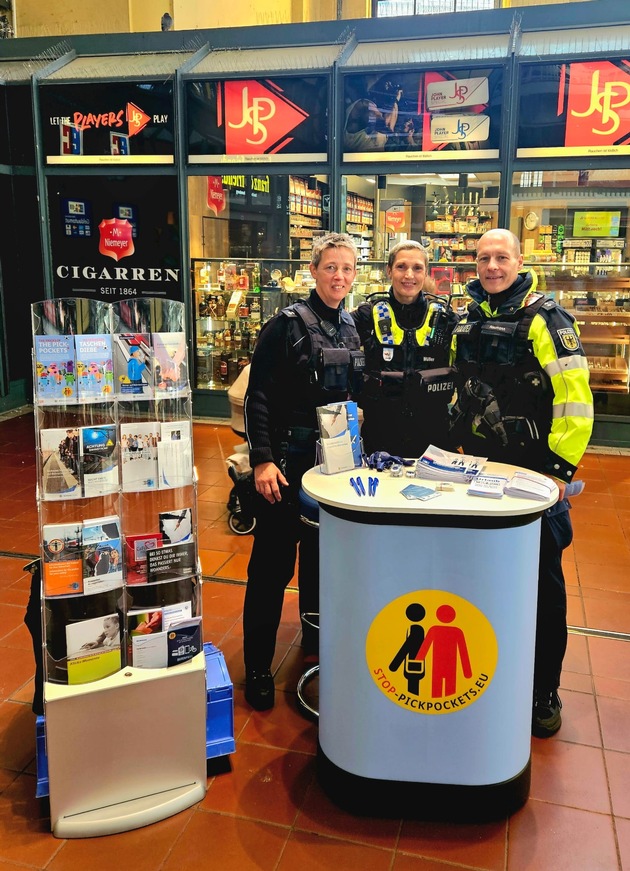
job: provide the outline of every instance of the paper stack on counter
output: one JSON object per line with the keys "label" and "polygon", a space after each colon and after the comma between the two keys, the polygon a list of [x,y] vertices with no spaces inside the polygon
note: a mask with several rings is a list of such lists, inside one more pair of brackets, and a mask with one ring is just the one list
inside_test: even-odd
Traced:
{"label": "paper stack on counter", "polygon": [[553,482],[548,478],[542,475],[529,471],[518,471],[512,477],[504,489],[504,493],[513,497],[533,499],[541,501],[547,501],[551,496],[555,486]]}
{"label": "paper stack on counter", "polygon": [[416,462],[415,473],[417,477],[464,483],[469,483],[481,473],[487,458],[478,457],[446,451],[429,444],[425,452]]}

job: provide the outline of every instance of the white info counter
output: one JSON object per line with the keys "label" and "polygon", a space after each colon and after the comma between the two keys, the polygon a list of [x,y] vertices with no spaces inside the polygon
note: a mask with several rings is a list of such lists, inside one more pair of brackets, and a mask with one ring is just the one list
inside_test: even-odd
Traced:
{"label": "white info counter", "polygon": [[[523,805],[529,794],[533,670],[541,513],[558,500],[557,487],[546,501],[511,497],[493,498],[468,495],[465,483],[426,501],[409,500],[400,492],[410,484],[435,488],[436,482],[361,469],[327,476],[317,467],[307,472],[301,486],[320,506],[320,659],[318,777],[325,791],[339,806],[358,814],[472,821],[504,817]],[[483,474],[510,477],[516,468],[487,462]],[[360,475],[366,495],[359,495],[349,480]],[[375,495],[370,495],[369,477],[379,477]]]}

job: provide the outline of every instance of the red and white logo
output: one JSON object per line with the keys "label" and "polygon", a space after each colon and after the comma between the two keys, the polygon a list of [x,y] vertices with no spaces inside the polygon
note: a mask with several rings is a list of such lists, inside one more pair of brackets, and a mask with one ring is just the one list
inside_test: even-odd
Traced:
{"label": "red and white logo", "polygon": [[[565,146],[571,146],[627,144],[630,133],[630,64],[626,61],[621,61],[628,69],[627,71],[609,61],[571,63],[568,91],[567,116],[565,132]],[[561,102],[565,81],[563,76],[561,80],[559,97]]]}
{"label": "red and white logo", "polygon": [[133,103],[127,103],[126,114],[128,125],[128,130],[129,136],[137,135],[151,120],[151,117],[145,113]]}
{"label": "red and white logo", "polygon": [[207,207],[217,216],[226,209],[226,193],[223,187],[222,178],[219,176],[208,176],[207,179],[208,184],[207,189]]}
{"label": "red and white logo", "polygon": [[127,219],[111,218],[113,219],[103,219],[99,225],[100,236],[99,247],[99,252],[103,255],[114,259],[118,261],[125,257],[133,255],[135,251],[132,234],[132,226]]}
{"label": "red and white logo", "polygon": [[226,154],[267,154],[280,152],[293,139],[288,134],[303,121],[310,116],[307,112],[286,98],[281,89],[273,82],[267,81],[266,85],[254,80],[228,82],[224,83],[224,118],[219,117],[219,124],[225,123]]}

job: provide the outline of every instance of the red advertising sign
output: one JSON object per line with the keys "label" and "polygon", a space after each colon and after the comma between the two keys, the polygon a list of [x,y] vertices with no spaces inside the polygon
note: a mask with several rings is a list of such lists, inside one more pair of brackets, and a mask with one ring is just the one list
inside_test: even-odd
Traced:
{"label": "red advertising sign", "polygon": [[216,216],[225,210],[227,200],[221,176],[208,176],[207,180],[208,184],[207,189],[207,206]]}
{"label": "red advertising sign", "polygon": [[397,206],[387,210],[385,214],[385,227],[388,232],[393,233],[397,233],[401,232],[405,229],[406,221],[404,207]]}
{"label": "red advertising sign", "polygon": [[524,64],[520,71],[520,108],[517,147],[517,157],[588,156],[595,155],[630,155],[630,60],[619,58],[611,60],[599,60],[560,64]]}
{"label": "red advertising sign", "polygon": [[99,225],[100,236],[99,249],[99,253],[105,256],[110,257],[118,261],[125,257],[133,255],[135,249],[132,234],[132,225],[125,219],[111,218],[113,219],[103,219]]}
{"label": "red advertising sign", "polygon": [[275,153],[283,149],[292,138],[288,134],[310,115],[306,111],[286,98],[281,89],[271,81],[264,83],[255,80],[226,82],[224,91],[225,99],[223,117],[222,121],[225,127],[226,154],[260,154]]}
{"label": "red advertising sign", "polygon": [[570,64],[570,78],[568,84],[568,95],[565,146],[594,145],[614,145],[619,143],[630,135],[630,68],[626,71],[608,61],[577,63]]}

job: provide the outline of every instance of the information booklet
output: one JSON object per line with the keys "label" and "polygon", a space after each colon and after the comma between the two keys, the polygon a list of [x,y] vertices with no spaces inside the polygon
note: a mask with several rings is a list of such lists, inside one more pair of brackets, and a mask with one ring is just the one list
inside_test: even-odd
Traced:
{"label": "information booklet", "polygon": [[83,593],[82,529],[81,522],[76,523],[43,524],[43,575],[44,595],[50,597]]}
{"label": "information booklet", "polygon": [[79,469],[79,429],[75,427],[64,429],[58,428],[40,430],[40,447],[42,458],[42,496],[44,500],[59,500],[82,497]]}
{"label": "information booklet", "polygon": [[74,335],[34,335],[34,346],[36,370],[35,375],[35,396],[37,404],[76,403],[76,368]]}
{"label": "information booklet", "polygon": [[146,533],[142,534],[127,535],[125,538],[125,545],[127,576],[126,580],[128,585],[141,584],[146,584],[148,579],[147,572],[147,552],[155,548],[161,547],[162,541],[162,537],[161,533]]}
{"label": "information booklet", "polygon": [[504,494],[504,488],[507,483],[508,478],[498,476],[477,475],[472,481],[467,490],[469,495],[493,498],[502,498]]}
{"label": "information booklet", "polygon": [[123,569],[122,546],[120,531],[120,522],[118,516],[113,515],[104,517],[84,520],[82,530],[83,560],[83,586],[85,594],[92,594],[122,586],[123,581]]}
{"label": "information booklet", "polygon": [[[351,421],[349,417],[349,405],[353,405],[356,411],[356,404],[344,402],[323,405],[316,409],[320,436],[321,458],[323,470],[327,475],[342,471],[347,471],[355,468],[355,452],[353,448],[353,434],[351,430]],[[358,430],[357,426],[355,445],[359,445]],[[358,416],[354,414],[355,422]]]}
{"label": "information booklet", "polygon": [[76,354],[77,392],[79,402],[91,402],[100,401],[112,397],[114,385],[112,346],[112,337],[108,334],[95,334],[93,335],[79,335],[75,336]]}
{"label": "information booklet", "polygon": [[154,490],[158,488],[158,449],[160,425],[156,420],[147,422],[121,423],[120,429],[122,488],[125,492]]}
{"label": "information booklet", "polygon": [[469,483],[480,474],[488,458],[486,458],[446,451],[430,444],[426,450],[416,463],[415,473],[418,477],[451,482]]}
{"label": "information booklet", "polygon": [[192,482],[193,473],[191,427],[188,420],[167,421],[160,424],[160,439],[158,447],[158,462],[159,488],[176,488],[186,486]]}
{"label": "information booklet", "polygon": [[169,580],[194,574],[196,570],[196,557],[194,540],[177,544],[166,545],[153,549],[147,550],[146,554],[147,564],[147,574],[149,582]]}
{"label": "information booklet", "polygon": [[133,610],[129,611],[127,616],[128,626],[128,663],[139,668],[165,668],[168,663],[168,654],[167,631],[172,625],[181,621],[188,621],[192,616],[192,604],[189,600],[178,604],[166,605],[157,609]]}
{"label": "information booklet", "polygon": [[153,357],[153,378],[155,397],[160,398],[179,394],[188,390],[188,376],[186,362],[186,341],[184,332],[161,332],[151,334]]}
{"label": "information booklet", "polygon": [[132,398],[136,399],[151,398],[153,394],[152,384],[150,335],[145,333],[122,333],[114,335],[114,373],[117,391],[121,398]]}
{"label": "information booklet", "polygon": [[120,670],[122,666],[121,657],[121,645],[120,622],[118,613],[111,613],[100,617],[66,624],[66,633],[68,684],[73,685],[87,683],[101,679]]}
{"label": "information booklet", "polygon": [[159,528],[164,545],[173,544],[189,541],[192,539],[192,508],[189,507],[160,513],[158,516],[159,520]]}
{"label": "information booklet", "polygon": [[183,621],[174,622],[166,632],[167,638],[168,653],[167,668],[190,660],[202,650],[201,623],[201,617],[194,617]]}
{"label": "information booklet", "polygon": [[80,467],[84,497],[100,496],[116,492],[119,487],[118,448],[117,430],[115,424],[106,424],[97,426],[83,427],[79,430],[80,440]]}

